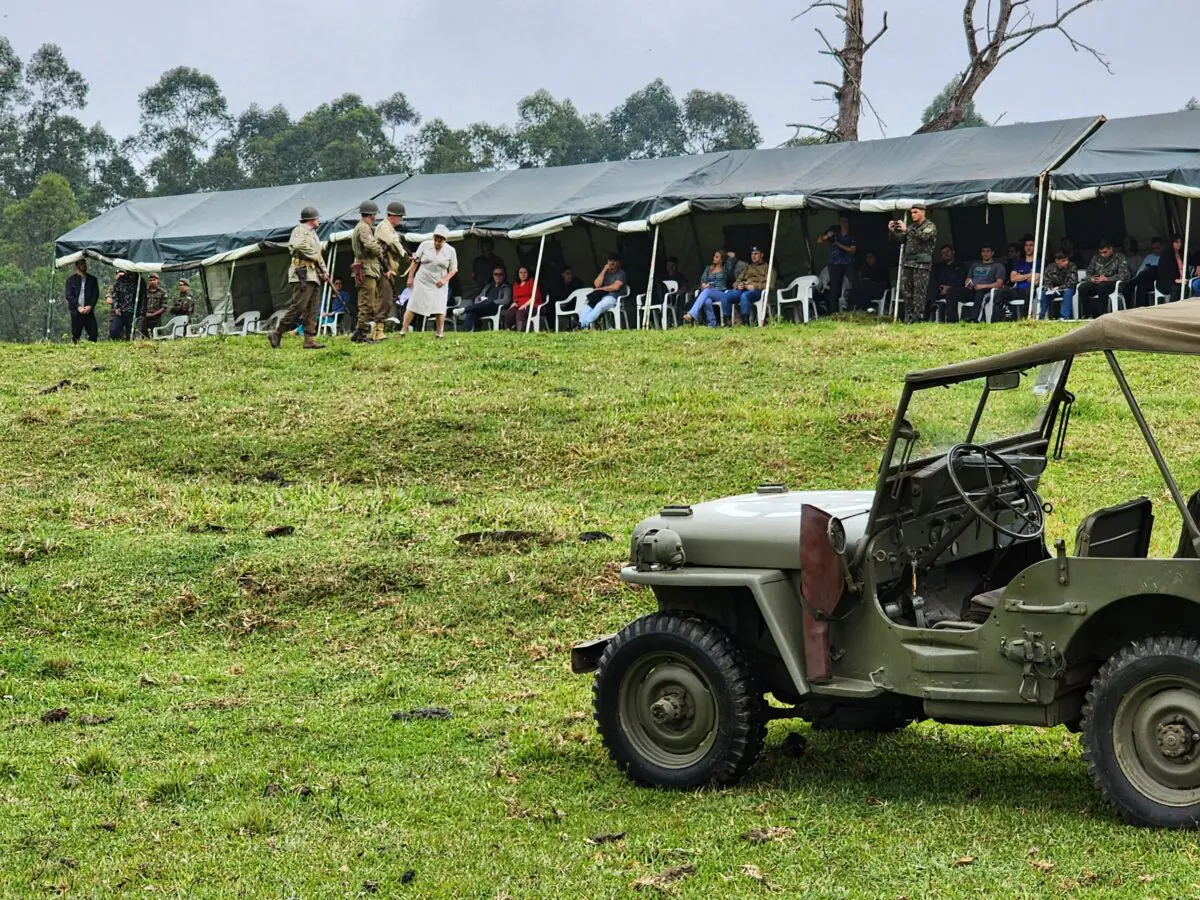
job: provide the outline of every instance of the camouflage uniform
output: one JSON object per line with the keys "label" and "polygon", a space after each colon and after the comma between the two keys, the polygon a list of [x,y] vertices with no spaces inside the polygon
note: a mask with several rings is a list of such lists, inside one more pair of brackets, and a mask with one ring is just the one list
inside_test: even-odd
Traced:
{"label": "camouflage uniform", "polygon": [[367,326],[372,322],[382,325],[383,317],[379,317],[380,307],[378,293],[378,287],[382,272],[383,247],[376,238],[369,223],[364,219],[357,224],[352,234],[351,243],[356,266],[360,268],[362,280],[358,287],[358,313],[355,334],[355,338],[370,337]]}
{"label": "camouflage uniform", "polygon": [[315,230],[302,222],[294,228],[290,236],[288,246],[292,260],[288,280],[292,287],[292,301],[274,333],[276,340],[294,328],[298,322],[302,323],[306,342],[316,337],[320,286],[320,280],[326,276],[320,241]]}
{"label": "camouflage uniform", "polygon": [[160,326],[162,316],[166,309],[168,299],[167,292],[157,283],[156,286],[148,287],[146,293],[145,312],[141,319],[141,333],[143,337],[149,338],[151,328]]}
{"label": "camouflage uniform", "polygon": [[172,316],[183,315],[190,317],[194,309],[194,304],[190,293],[180,293],[172,305],[169,311]]}
{"label": "camouflage uniform", "polygon": [[[1109,311],[1111,304],[1110,298],[1118,281],[1122,283],[1122,296],[1129,285],[1131,278],[1129,267],[1124,257],[1114,252],[1106,259],[1097,254],[1093,257],[1086,270],[1086,280],[1079,288],[1077,293],[1081,316],[1088,318],[1095,318]],[[1098,276],[1104,276],[1108,281],[1098,284],[1090,280]]]}
{"label": "camouflage uniform", "polygon": [[400,276],[403,261],[407,258],[407,254],[393,225],[384,217],[375,228],[374,236],[381,246],[383,255],[381,261],[384,274],[379,283],[378,314],[373,335],[376,340],[383,338],[383,322],[394,313],[394,301],[397,295],[393,281],[385,275],[388,271]]}
{"label": "camouflage uniform", "polygon": [[910,324],[926,320],[932,255],[937,243],[937,228],[927,217],[920,225],[910,224],[905,233],[892,232],[892,240],[904,242],[899,281],[900,296],[905,305],[905,323]]}

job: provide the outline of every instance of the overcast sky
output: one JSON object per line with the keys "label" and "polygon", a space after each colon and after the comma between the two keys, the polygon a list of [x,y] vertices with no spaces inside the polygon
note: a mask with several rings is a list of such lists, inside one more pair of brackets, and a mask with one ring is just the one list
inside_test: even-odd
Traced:
{"label": "overcast sky", "polygon": [[[426,119],[440,117],[456,127],[475,121],[512,122],[517,100],[541,87],[573,101],[582,112],[605,112],[654,78],[662,77],[680,97],[692,88],[727,91],[748,103],[763,132],[765,146],[774,146],[791,136],[785,122],[819,121],[832,107],[820,101],[813,79],[839,80],[835,62],[818,54],[817,25],[836,43],[841,32],[827,9],[791,21],[808,0],[456,0],[449,2],[319,0],[108,0],[103,4],[30,2],[0,12],[0,28],[24,59],[43,42],[56,42],[92,85],[86,122],[98,121],[119,138],[137,130],[137,94],[171,66],[193,66],[216,77],[236,114],[254,101],[266,107],[281,102],[294,116],[349,91],[373,102],[401,89]],[[1170,46],[1172,37],[1193,34],[1196,0],[1101,0],[1069,21],[1074,35],[1108,53],[1115,74],[1110,75],[1086,53],[1075,53],[1059,34],[1046,33],[1003,62],[976,99],[984,117],[1010,122],[1102,114],[1112,117],[1177,110],[1200,89],[1187,45]],[[962,0],[866,0],[868,23],[875,29],[886,7],[891,28],[866,58],[865,88],[893,137],[912,132],[928,102],[967,60],[961,22]],[[860,128],[863,139],[882,135],[869,116]],[[1042,17],[1054,9],[1054,0],[1032,0]]]}

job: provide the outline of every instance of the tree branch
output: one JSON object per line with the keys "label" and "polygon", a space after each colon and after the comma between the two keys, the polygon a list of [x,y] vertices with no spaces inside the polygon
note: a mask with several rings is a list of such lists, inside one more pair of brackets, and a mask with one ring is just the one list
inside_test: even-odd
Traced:
{"label": "tree branch", "polygon": [[807,8],[800,13],[792,17],[792,21],[795,21],[817,8],[832,8],[839,11],[844,14],[846,11],[846,3],[835,0],[814,0]]}
{"label": "tree branch", "polygon": [[864,41],[863,52],[864,54],[881,38],[888,28],[888,14],[886,10],[883,14],[882,26],[879,32],[872,38],[868,41]]}

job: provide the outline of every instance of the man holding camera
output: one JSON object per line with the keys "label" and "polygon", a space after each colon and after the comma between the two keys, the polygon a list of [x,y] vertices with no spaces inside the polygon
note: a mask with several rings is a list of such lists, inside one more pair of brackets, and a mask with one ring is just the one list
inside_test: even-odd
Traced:
{"label": "man holding camera", "polygon": [[913,324],[925,320],[928,301],[930,273],[933,251],[937,243],[937,230],[935,225],[927,219],[925,203],[916,202],[910,208],[911,226],[900,220],[891,220],[888,225],[892,240],[903,244],[899,283],[900,296],[905,304],[905,324]]}
{"label": "man holding camera", "polygon": [[828,263],[831,311],[845,311],[846,307],[842,300],[844,282],[848,280],[850,285],[849,308],[858,308],[860,289],[858,271],[855,265],[855,256],[857,251],[856,240],[850,229],[850,220],[848,215],[842,213],[839,217],[839,226],[828,231],[818,237],[818,242],[831,244]]}

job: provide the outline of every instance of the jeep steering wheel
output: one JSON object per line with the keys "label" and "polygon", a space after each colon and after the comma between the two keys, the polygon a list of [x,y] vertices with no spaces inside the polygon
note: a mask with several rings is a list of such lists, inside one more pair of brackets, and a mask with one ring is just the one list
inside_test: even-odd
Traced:
{"label": "jeep steering wheel", "polygon": [[[951,483],[961,499],[978,519],[1001,534],[1017,540],[1031,539],[1041,536],[1044,530],[1044,516],[1040,499],[1016,467],[989,448],[975,444],[965,443],[951,447],[946,456],[947,468]],[[981,491],[971,492],[966,490],[960,481],[958,471],[963,460],[976,455],[982,458],[987,487]],[[987,511],[996,506],[996,514],[1005,509],[1017,515],[1018,530],[1000,525]],[[1004,496],[1004,491],[1014,489],[1020,494],[1018,501],[1023,501],[1024,509]],[[993,465],[1001,470],[1003,478],[993,482],[992,471]]]}

